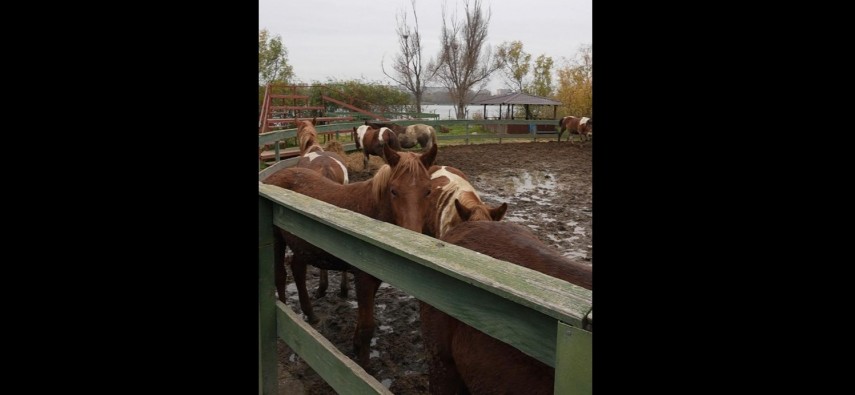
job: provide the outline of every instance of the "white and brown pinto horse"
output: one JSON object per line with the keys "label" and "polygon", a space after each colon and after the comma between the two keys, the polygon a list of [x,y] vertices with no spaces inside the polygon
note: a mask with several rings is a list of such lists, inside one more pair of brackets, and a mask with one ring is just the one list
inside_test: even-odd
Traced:
{"label": "white and brown pinto horse", "polygon": [[[555,369],[507,344],[481,332],[424,302],[420,302],[420,321],[429,370],[429,390],[431,394],[553,394]],[[542,242],[526,227],[511,222],[497,221],[468,221],[459,224],[443,236],[441,240],[546,274],[592,290],[592,273],[591,266],[567,259],[558,252]]]}
{"label": "white and brown pinto horse", "polygon": [[300,161],[294,166],[308,168],[316,171],[333,181],[343,184],[347,184],[349,180],[345,161],[339,153],[325,151],[317,142],[317,132],[313,125],[310,121],[305,120],[297,122],[297,138],[300,150]]}
{"label": "white and brown pinto horse", "polygon": [[353,128],[355,135],[353,139],[357,149],[361,149],[364,155],[363,166],[363,170],[367,170],[367,167],[370,155],[378,156],[382,158],[388,163],[384,153],[384,146],[389,145],[393,150],[400,151],[402,148],[396,134],[390,128],[384,127],[375,128],[365,125]]}
{"label": "white and brown pinto horse", "polygon": [[592,134],[592,122],[591,118],[585,117],[566,116],[559,120],[560,131],[559,132],[558,140],[559,142],[565,130],[569,131],[568,138],[568,142],[570,141],[570,137],[574,134],[580,135],[580,145],[582,140],[589,140]]}
{"label": "white and brown pinto horse", "polygon": [[392,123],[370,122],[366,121],[366,125],[376,128],[387,127],[393,130],[396,134],[401,147],[404,148],[411,148],[418,144],[421,146],[423,152],[430,150],[432,146],[436,144],[436,131],[432,126],[424,124],[416,124],[405,127]]}
{"label": "white and brown pinto horse", "polygon": [[[305,120],[297,122],[297,138],[300,150],[300,159],[295,166],[314,170],[329,179],[340,184],[348,184],[349,180],[348,173],[343,157],[344,153],[340,143],[331,140],[326,146],[334,148],[328,151],[324,150],[317,142],[317,132],[312,122]],[[321,268],[319,283],[315,296],[319,298],[325,295],[329,283],[327,270]],[[339,296],[346,299],[348,292],[347,271],[342,271]],[[285,295],[280,295],[280,299],[285,304]],[[284,277],[281,281],[285,281]]]}
{"label": "white and brown pinto horse", "polygon": [[458,169],[450,166],[435,166],[430,167],[432,190],[430,206],[433,211],[426,219],[424,234],[441,239],[450,230],[462,222],[471,221],[498,221],[502,219],[507,209],[507,203],[503,203],[497,207],[492,207],[482,202],[474,188],[468,181],[464,173]]}

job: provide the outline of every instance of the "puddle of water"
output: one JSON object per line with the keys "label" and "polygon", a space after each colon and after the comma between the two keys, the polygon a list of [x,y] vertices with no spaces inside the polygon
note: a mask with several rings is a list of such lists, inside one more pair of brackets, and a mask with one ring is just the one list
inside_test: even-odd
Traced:
{"label": "puddle of water", "polygon": [[552,218],[548,215],[543,213],[540,214],[541,220],[541,221],[548,222],[553,222],[557,221],[556,219]]}
{"label": "puddle of water", "polygon": [[584,258],[588,255],[586,251],[574,250],[570,250],[563,253],[563,256],[570,258]]}
{"label": "puddle of water", "polygon": [[[526,226],[545,240],[549,240],[563,255],[572,258],[583,258],[588,256],[584,246],[577,245],[579,239],[589,237],[586,230],[587,221],[573,221],[565,219],[561,220],[550,216],[535,208],[524,209],[516,206],[515,203],[536,204],[540,206],[550,206],[556,204],[553,200],[562,187],[557,181],[557,177],[555,173],[549,171],[527,170],[520,170],[519,173],[504,171],[491,174],[479,174],[478,178],[472,183],[482,200],[489,205],[498,205],[506,202],[510,207],[503,220]],[[557,221],[566,223],[567,231],[544,234],[539,233],[545,228],[536,224],[553,223]],[[581,208],[569,208],[576,217],[591,218],[592,213],[589,207]]]}
{"label": "puddle of water", "polygon": [[523,170],[519,177],[510,177],[509,182],[505,182],[505,186],[514,190],[516,194],[520,194],[534,191],[540,189],[544,189],[548,191],[554,191],[557,185],[554,175],[549,172]]}

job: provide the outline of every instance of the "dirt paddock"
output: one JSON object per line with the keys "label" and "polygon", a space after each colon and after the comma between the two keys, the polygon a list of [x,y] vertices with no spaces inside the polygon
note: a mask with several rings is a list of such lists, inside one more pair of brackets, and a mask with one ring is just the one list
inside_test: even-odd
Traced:
{"label": "dirt paddock", "polygon": [[[504,142],[500,144],[476,144],[439,147],[436,164],[456,167],[465,173],[483,201],[492,206],[507,202],[509,207],[504,220],[516,222],[530,227],[544,243],[552,246],[570,259],[592,263],[592,169],[590,144],[582,148],[565,142],[547,141],[543,142]],[[371,346],[370,368],[378,380],[396,394],[427,394],[428,374],[419,327],[418,300],[384,283],[377,293],[375,315],[377,327]],[[343,299],[337,295],[341,273],[330,271],[330,285],[326,296],[313,300],[313,306],[321,321],[314,327],[347,356],[354,358],[352,343],[356,320],[357,304],[351,276],[349,298]],[[280,394],[337,394],[308,365],[280,340],[278,345]],[[362,169],[362,152],[351,152],[347,159],[351,182],[366,180],[385,162],[372,155],[367,171]],[[289,270],[288,298],[290,307],[300,313],[295,284]],[[318,283],[318,269],[309,267],[307,287],[311,296]]]}

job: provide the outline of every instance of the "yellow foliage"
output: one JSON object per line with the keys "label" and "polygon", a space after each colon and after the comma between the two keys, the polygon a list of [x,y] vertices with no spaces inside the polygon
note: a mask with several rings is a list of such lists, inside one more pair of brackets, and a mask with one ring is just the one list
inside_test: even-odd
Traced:
{"label": "yellow foliage", "polygon": [[558,108],[558,118],[569,115],[592,117],[592,46],[581,47],[573,63],[557,70],[559,83],[556,95],[557,100],[561,101],[565,105]]}

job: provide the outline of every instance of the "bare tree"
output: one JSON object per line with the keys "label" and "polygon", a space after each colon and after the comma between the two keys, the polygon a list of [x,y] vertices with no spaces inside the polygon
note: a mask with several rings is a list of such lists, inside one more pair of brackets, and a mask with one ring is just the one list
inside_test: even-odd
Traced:
{"label": "bare tree", "polygon": [[397,83],[403,86],[415,96],[415,110],[420,113],[422,98],[426,85],[434,76],[437,72],[426,68],[423,71],[421,42],[416,10],[416,0],[411,0],[414,22],[414,29],[411,29],[407,22],[407,15],[404,9],[400,11],[400,15],[396,17],[397,25],[396,32],[399,38],[400,53],[394,58],[392,66],[394,76],[387,73],[381,60],[381,67],[384,74]]}
{"label": "bare tree", "polygon": [[475,0],[472,8],[469,7],[469,2],[464,0],[465,18],[462,22],[456,18],[456,14],[452,16],[450,21],[446,22],[446,7],[443,3],[442,11],[443,25],[440,41],[440,53],[436,61],[431,62],[430,69],[436,71],[436,76],[448,90],[457,107],[456,112],[458,119],[463,119],[465,115],[465,104],[472,99],[468,93],[472,87],[478,85],[477,91],[484,87],[488,81],[491,73],[503,66],[500,59],[493,60],[490,48],[486,41],[490,17],[490,11],[484,14],[481,9],[481,0]]}

